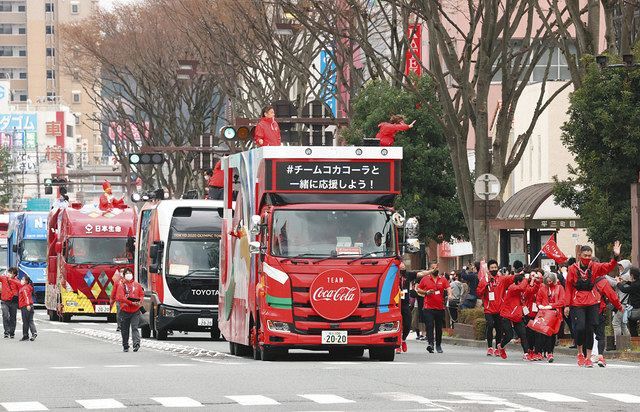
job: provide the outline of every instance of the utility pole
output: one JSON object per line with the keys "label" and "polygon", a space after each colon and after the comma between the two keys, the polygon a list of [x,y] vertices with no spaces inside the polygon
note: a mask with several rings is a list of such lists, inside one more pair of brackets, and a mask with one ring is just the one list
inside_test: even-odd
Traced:
{"label": "utility pole", "polygon": [[36,163],[36,173],[37,191],[37,198],[41,198],[41,194],[40,175],[40,167],[39,150],[38,139],[36,135],[35,141]]}

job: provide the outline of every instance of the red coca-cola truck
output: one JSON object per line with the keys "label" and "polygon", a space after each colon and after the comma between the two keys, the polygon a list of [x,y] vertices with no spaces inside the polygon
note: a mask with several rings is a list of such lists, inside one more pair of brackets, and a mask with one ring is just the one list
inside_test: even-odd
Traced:
{"label": "red coca-cola truck", "polygon": [[332,354],[362,356],[367,349],[371,358],[392,362],[397,347],[401,344],[401,314],[399,304],[399,243],[392,205],[400,190],[402,149],[395,147],[264,147],[224,157],[222,165],[225,177],[224,212],[220,257],[219,328],[230,344],[230,353],[238,355],[253,355],[254,359],[272,360],[287,353],[289,349],[327,350]]}

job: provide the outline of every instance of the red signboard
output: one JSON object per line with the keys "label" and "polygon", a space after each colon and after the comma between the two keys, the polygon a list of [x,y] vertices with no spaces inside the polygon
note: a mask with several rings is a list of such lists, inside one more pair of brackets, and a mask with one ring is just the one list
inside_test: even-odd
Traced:
{"label": "red signboard", "polygon": [[61,123],[59,122],[54,121],[52,122],[46,122],[46,135],[53,136],[61,136],[62,134],[62,130]]}
{"label": "red signboard", "polygon": [[405,60],[406,60],[405,73],[408,77],[409,73],[414,73],[420,77],[422,73],[422,27],[419,23],[417,25],[408,25],[407,37],[409,40],[409,48],[406,53]]}
{"label": "red signboard", "polygon": [[330,269],[319,274],[311,284],[309,293],[311,305],[318,314],[326,319],[335,321],[344,319],[350,316],[357,308],[360,302],[360,288],[355,278],[349,273],[343,270],[337,269]]}

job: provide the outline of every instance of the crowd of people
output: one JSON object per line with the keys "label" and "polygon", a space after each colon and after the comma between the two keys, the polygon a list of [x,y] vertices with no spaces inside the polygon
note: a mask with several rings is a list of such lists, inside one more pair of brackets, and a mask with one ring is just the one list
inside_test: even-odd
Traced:
{"label": "crowd of people", "polygon": [[[445,319],[449,319],[449,327],[455,327],[460,310],[481,307],[485,318],[486,355],[504,359],[508,357],[506,349],[516,336],[521,347],[523,360],[553,362],[558,336],[567,327],[577,353],[578,366],[593,367],[595,363],[605,368],[605,330],[607,323],[607,314],[610,310],[614,335],[638,336],[638,322],[640,318],[640,268],[632,267],[629,261],[620,259],[620,242],[615,242],[613,249],[613,258],[607,262],[598,262],[589,246],[582,246],[578,259],[571,259],[557,267],[542,269],[528,266],[517,260],[508,268],[500,269],[497,261],[478,262],[461,270],[444,273],[439,272],[437,264],[432,264],[428,270],[412,272],[405,269],[404,264],[400,266],[402,292],[403,342],[398,352],[406,351],[406,339],[413,330],[416,334],[416,339],[427,342],[427,351],[443,353],[441,345]],[[592,350],[597,350],[597,357],[592,357]]]}

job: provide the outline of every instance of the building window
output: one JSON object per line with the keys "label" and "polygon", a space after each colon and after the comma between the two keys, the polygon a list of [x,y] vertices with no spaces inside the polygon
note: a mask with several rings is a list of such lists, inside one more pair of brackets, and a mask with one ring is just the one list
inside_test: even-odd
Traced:
{"label": "building window", "polygon": [[25,35],[26,33],[26,27],[21,27],[23,26],[19,27],[18,28],[18,34],[21,35]]}
{"label": "building window", "polygon": [[47,25],[45,29],[45,33],[48,35],[51,35],[55,33],[54,26],[50,25]]}
{"label": "building window", "polygon": [[13,56],[13,47],[11,46],[0,46],[0,56]]}
{"label": "building window", "polygon": [[23,94],[19,95],[19,101],[22,102],[26,102],[28,100],[28,96],[26,94]]}
{"label": "building window", "polygon": [[26,12],[26,5],[18,5],[18,12]]}
{"label": "building window", "polygon": [[77,2],[73,2],[70,4],[71,8],[71,14],[79,14],[79,3]]}
{"label": "building window", "polygon": [[54,4],[52,3],[45,3],[45,12],[54,12]]}
{"label": "building window", "polygon": [[20,72],[19,75],[19,79],[27,79],[27,73],[25,72]]}
{"label": "building window", "polygon": [[0,24],[0,34],[12,34],[12,30],[13,28],[11,24]]}
{"label": "building window", "polygon": [[46,71],[47,80],[48,79],[55,79],[55,70],[50,69]]}
{"label": "building window", "polygon": [[79,70],[77,69],[73,69],[72,74],[73,80],[75,81],[79,81]]}
{"label": "building window", "polygon": [[80,113],[76,113],[74,114],[75,120],[75,125],[80,125],[80,117],[81,117]]}
{"label": "building window", "polygon": [[0,12],[11,12],[12,10],[12,4],[9,2],[0,2]]}
{"label": "building window", "polygon": [[25,49],[19,49],[18,51],[18,55],[21,57],[26,57],[27,55],[27,50]]}
{"label": "building window", "polygon": [[81,101],[81,92],[79,91],[72,91],[72,102],[75,103],[80,103]]}
{"label": "building window", "polygon": [[55,55],[55,49],[50,47],[47,47],[46,50],[46,56],[49,57],[54,57]]}

